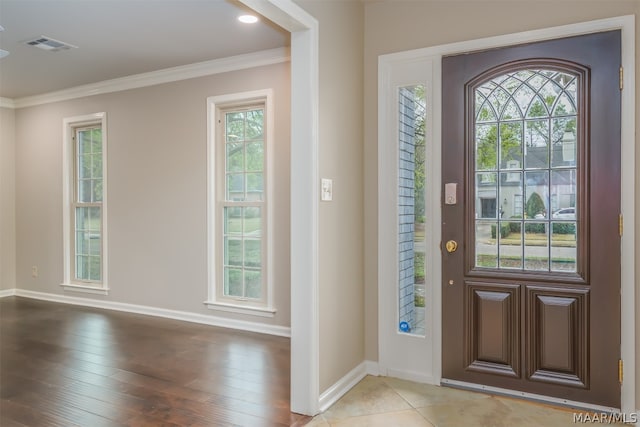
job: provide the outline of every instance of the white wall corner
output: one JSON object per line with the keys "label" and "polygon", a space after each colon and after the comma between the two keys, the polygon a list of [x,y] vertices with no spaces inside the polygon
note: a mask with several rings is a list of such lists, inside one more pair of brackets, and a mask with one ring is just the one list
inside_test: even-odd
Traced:
{"label": "white wall corner", "polygon": [[368,365],[368,361],[364,361],[357,366],[331,386],[320,395],[319,402],[320,412],[324,412],[336,402],[365,377],[368,373],[367,369]]}
{"label": "white wall corner", "polygon": [[367,375],[376,376],[382,376],[380,369],[379,361],[375,361],[367,360],[363,363],[365,363],[365,370]]}

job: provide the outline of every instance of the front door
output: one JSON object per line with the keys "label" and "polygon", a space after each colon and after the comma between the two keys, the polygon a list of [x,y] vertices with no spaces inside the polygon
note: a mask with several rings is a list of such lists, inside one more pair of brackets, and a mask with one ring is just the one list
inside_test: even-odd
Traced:
{"label": "front door", "polygon": [[442,61],[443,89],[443,222],[442,226],[443,252],[443,379],[483,385],[617,408],[621,407],[618,363],[620,356],[620,247],[619,221],[620,205],[620,31],[612,31],[448,57]]}

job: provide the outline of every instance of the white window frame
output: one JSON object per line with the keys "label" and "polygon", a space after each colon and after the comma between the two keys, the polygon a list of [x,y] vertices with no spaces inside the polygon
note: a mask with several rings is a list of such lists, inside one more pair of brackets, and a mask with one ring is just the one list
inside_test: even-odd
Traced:
{"label": "white window frame", "polygon": [[[107,295],[109,290],[108,283],[107,205],[108,185],[107,173],[108,169],[107,162],[107,118],[105,112],[71,117],[63,119],[63,160],[62,164],[63,176],[63,242],[64,276],[61,286],[67,291],[81,292],[85,293]],[[102,172],[103,198],[100,204],[101,210],[101,281],[84,281],[74,279],[75,255],[75,208],[77,204],[75,198],[77,184],[76,147],[75,135],[78,129],[99,126],[102,134]]]}
{"label": "white window frame", "polygon": [[[266,89],[225,95],[207,97],[207,136],[208,224],[208,297],[205,303],[209,309],[266,317],[275,317],[276,310],[273,306],[273,219],[273,134],[274,124],[273,93],[272,89]],[[239,109],[254,104],[264,104],[265,113],[265,143],[264,194],[263,208],[265,221],[262,233],[263,263],[262,267],[265,293],[260,301],[241,298],[223,297],[222,240],[222,215],[223,205],[221,198],[224,193],[224,156],[220,155],[221,133],[219,119],[222,111],[235,107]]]}

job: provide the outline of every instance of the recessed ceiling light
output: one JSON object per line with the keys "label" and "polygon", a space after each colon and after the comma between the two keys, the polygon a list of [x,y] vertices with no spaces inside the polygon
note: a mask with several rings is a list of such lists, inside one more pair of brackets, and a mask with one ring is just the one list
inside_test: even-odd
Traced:
{"label": "recessed ceiling light", "polygon": [[252,15],[242,15],[238,17],[238,20],[243,23],[250,24],[255,23],[259,20],[258,19],[256,16]]}
{"label": "recessed ceiling light", "polygon": [[5,50],[1,49],[0,50],[0,58],[3,58],[9,55],[9,52]]}

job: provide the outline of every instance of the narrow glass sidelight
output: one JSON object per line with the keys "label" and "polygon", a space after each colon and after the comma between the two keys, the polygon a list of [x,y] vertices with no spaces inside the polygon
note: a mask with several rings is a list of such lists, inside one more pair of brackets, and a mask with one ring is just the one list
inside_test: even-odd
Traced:
{"label": "narrow glass sidelight", "polygon": [[577,272],[577,228],[579,219],[578,204],[578,171],[579,141],[578,120],[579,76],[565,71],[535,68],[519,70],[496,76],[475,87],[473,99],[474,105],[473,144],[475,196],[475,268],[547,272]]}
{"label": "narrow glass sidelight", "polygon": [[425,254],[426,248],[425,231],[425,112],[425,89],[423,85],[404,86],[398,89],[398,222],[398,272],[398,332],[420,335],[425,335]]}

